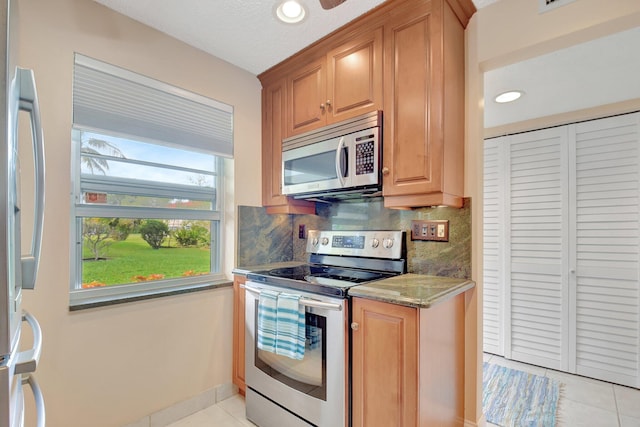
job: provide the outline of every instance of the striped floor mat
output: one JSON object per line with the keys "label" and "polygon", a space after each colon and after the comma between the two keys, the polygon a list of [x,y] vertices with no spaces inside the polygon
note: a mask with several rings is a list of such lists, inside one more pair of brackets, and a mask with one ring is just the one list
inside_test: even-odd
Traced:
{"label": "striped floor mat", "polygon": [[486,420],[491,423],[505,427],[554,427],[556,423],[556,415],[561,383],[547,377],[543,377],[485,362],[483,366],[483,408]]}

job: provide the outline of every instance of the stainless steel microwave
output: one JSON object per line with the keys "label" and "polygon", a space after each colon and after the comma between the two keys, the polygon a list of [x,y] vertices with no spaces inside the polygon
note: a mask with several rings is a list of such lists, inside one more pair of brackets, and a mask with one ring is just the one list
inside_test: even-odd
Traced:
{"label": "stainless steel microwave", "polygon": [[381,178],[380,174],[382,131],[382,111],[376,111],[283,140],[282,149],[282,194],[302,199],[341,199],[379,195],[381,190]]}

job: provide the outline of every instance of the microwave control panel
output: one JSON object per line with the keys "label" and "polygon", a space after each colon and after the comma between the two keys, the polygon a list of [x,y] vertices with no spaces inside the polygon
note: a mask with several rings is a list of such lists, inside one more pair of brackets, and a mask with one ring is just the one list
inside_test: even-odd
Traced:
{"label": "microwave control panel", "polygon": [[364,136],[356,138],[355,153],[356,171],[356,175],[372,174],[375,170],[374,166],[375,156],[374,149],[375,151],[374,136],[372,133],[371,135]]}

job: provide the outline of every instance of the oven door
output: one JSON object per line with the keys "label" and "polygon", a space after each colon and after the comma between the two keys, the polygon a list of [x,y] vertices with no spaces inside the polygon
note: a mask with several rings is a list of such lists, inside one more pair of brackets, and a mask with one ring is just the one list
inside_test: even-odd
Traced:
{"label": "oven door", "polygon": [[[262,427],[309,426],[346,426],[347,359],[346,329],[348,316],[346,300],[328,297],[255,283],[248,280],[245,285],[246,295],[246,345],[245,349],[246,371],[246,411],[248,419]],[[257,349],[257,317],[259,293],[263,288],[285,293],[294,293],[301,296],[301,303],[305,305],[307,334],[304,359],[296,360]]]}

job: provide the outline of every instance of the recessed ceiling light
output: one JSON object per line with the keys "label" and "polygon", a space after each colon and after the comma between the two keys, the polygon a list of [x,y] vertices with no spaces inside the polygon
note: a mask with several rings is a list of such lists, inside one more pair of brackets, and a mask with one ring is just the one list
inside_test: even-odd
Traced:
{"label": "recessed ceiling light", "polygon": [[292,0],[288,0],[279,4],[276,10],[276,16],[282,21],[286,23],[296,23],[300,22],[305,18],[306,12],[303,6],[298,1]]}
{"label": "recessed ceiling light", "polygon": [[512,102],[520,98],[524,93],[525,92],[519,91],[508,91],[500,94],[495,97],[495,102],[500,103],[505,103]]}

